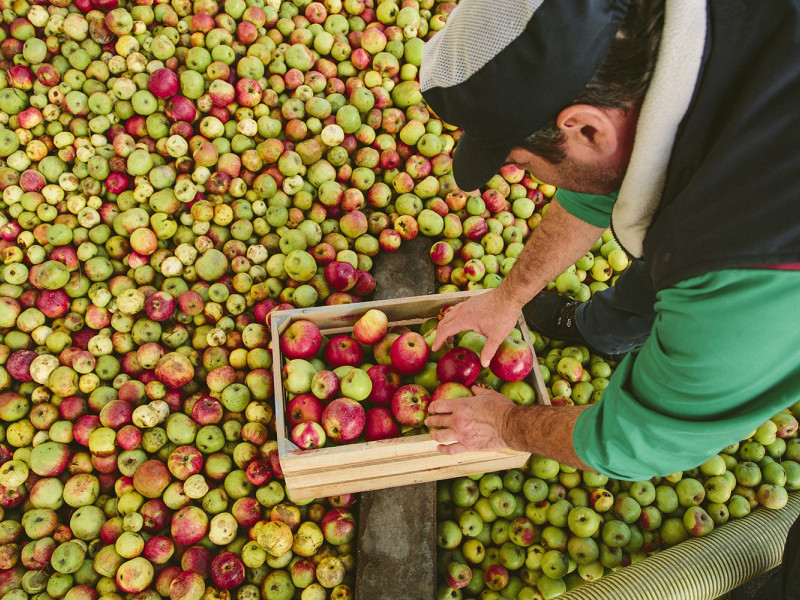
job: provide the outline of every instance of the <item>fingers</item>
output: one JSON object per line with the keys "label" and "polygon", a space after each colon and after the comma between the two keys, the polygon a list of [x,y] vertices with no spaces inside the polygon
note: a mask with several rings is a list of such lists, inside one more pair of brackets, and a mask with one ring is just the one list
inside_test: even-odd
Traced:
{"label": "fingers", "polygon": [[432,348],[433,351],[438,351],[447,342],[451,341],[454,335],[462,331],[462,327],[458,324],[464,320],[457,318],[461,304],[454,307],[446,313],[442,319],[438,324],[436,330],[437,331]]}
{"label": "fingers", "polygon": [[475,396],[485,395],[486,394],[490,394],[494,392],[494,390],[486,387],[482,385],[472,385],[471,390]]}
{"label": "fingers", "polygon": [[451,429],[444,428],[446,429],[435,429],[430,431],[431,438],[433,439],[441,444],[450,444],[458,441],[458,437],[456,433]]}
{"label": "fingers", "polygon": [[451,400],[447,398],[443,398],[437,400],[430,403],[428,407],[428,412],[430,415],[441,414],[447,414],[452,413],[452,409]]}
{"label": "fingers", "polygon": [[452,455],[465,452],[469,450],[462,444],[457,442],[453,443],[444,445],[440,444],[438,447],[438,451],[442,454],[448,455]]}
{"label": "fingers", "polygon": [[426,418],[424,423],[426,427],[437,428],[443,428],[448,427],[450,415],[431,415]]}
{"label": "fingers", "polygon": [[499,346],[502,342],[504,338],[499,338],[493,335],[489,335],[481,351],[480,360],[483,367],[488,367]]}
{"label": "fingers", "polygon": [[431,349],[434,353],[435,352],[439,351],[443,345],[447,342],[447,337],[442,333],[441,324],[437,327],[436,331]]}

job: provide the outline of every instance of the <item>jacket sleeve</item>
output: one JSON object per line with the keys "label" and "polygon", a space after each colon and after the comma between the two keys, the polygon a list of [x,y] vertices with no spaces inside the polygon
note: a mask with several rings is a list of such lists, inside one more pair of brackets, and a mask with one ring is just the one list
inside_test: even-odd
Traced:
{"label": "jacket sleeve", "polygon": [[649,341],[622,360],[598,403],[583,411],[576,424],[572,438],[579,458],[597,471],[618,479],[641,480],[696,467],[725,447],[749,436],[763,421],[800,400],[800,359],[794,327],[800,315],[800,271],[743,269],[713,272],[687,280],[658,293],[655,307],[657,316]]}
{"label": "jacket sleeve", "polygon": [[611,214],[618,192],[602,195],[583,194],[560,189],[554,194],[559,203],[572,215],[588,223],[597,227],[607,228],[610,224]]}

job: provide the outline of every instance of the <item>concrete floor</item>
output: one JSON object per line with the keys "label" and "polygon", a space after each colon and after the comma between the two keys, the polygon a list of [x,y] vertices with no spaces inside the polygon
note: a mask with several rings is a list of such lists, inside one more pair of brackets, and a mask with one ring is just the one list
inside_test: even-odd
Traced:
{"label": "concrete floor", "polygon": [[[387,489],[361,494],[359,502],[359,526],[356,583],[355,588],[357,600],[424,600],[434,598],[436,586],[436,512],[436,483],[428,483]],[[421,236],[403,244],[395,253],[382,252],[377,256],[373,270],[377,283],[374,300],[382,300],[435,293],[433,264],[427,258],[432,241]]]}

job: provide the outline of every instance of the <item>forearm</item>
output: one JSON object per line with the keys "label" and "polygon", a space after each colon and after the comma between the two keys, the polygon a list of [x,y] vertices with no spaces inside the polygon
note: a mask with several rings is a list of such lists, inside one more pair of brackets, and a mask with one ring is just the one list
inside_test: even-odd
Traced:
{"label": "forearm", "polygon": [[573,443],[573,431],[578,417],[585,407],[579,406],[556,407],[552,406],[514,406],[506,415],[503,425],[501,436],[508,447],[549,457],[561,463],[585,470],[592,469],[582,462],[575,451]]}
{"label": "forearm", "polygon": [[553,198],[544,217],[538,227],[534,230],[514,266],[505,278],[498,290],[501,295],[510,306],[520,308],[541,290],[552,280],[585,254],[600,237],[605,229],[590,224],[572,215]]}

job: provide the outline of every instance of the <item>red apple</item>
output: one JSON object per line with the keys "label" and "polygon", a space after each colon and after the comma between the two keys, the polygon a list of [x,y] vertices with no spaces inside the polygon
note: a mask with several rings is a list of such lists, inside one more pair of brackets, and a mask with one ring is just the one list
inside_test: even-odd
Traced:
{"label": "red apple", "polygon": [[492,358],[489,366],[491,371],[498,377],[506,381],[519,381],[525,378],[529,374],[533,367],[534,359],[532,350],[524,340],[516,338],[510,337],[505,338]]}
{"label": "red apple", "polygon": [[333,508],[324,515],[321,523],[321,527],[325,541],[336,546],[349,543],[353,540],[356,532],[356,525],[353,512],[346,508]]}
{"label": "red apple", "polygon": [[266,459],[258,459],[251,461],[245,470],[245,475],[248,481],[255,486],[261,486],[266,484],[271,479],[273,472],[270,461]]}
{"label": "red apple", "polygon": [[286,421],[287,427],[291,430],[297,425],[301,423],[310,421],[319,423],[324,409],[322,401],[316,396],[310,393],[304,393],[296,396],[289,401],[286,407]]}
{"label": "red apple", "polygon": [[417,427],[422,425],[427,415],[427,409],[431,401],[431,396],[424,387],[416,384],[408,384],[398,389],[392,397],[391,406],[391,412],[400,425],[412,427]]}
{"label": "red apple", "polygon": [[154,459],[146,461],[137,468],[133,475],[133,484],[136,491],[143,496],[147,498],[154,499],[161,497],[162,493],[171,481],[171,474],[167,467],[163,462]]}
{"label": "red apple", "polygon": [[322,416],[322,424],[326,434],[332,441],[342,443],[350,442],[360,436],[365,426],[365,412],[363,406],[356,401],[345,397],[334,399],[326,406]]}
{"label": "red apple", "polygon": [[434,390],[431,401],[434,402],[440,399],[448,399],[469,397],[474,395],[470,389],[461,383],[453,381],[443,383]]}
{"label": "red apple", "polygon": [[410,331],[401,334],[392,344],[389,352],[391,363],[394,369],[401,374],[406,375],[412,375],[421,371],[426,365],[430,352],[430,348],[422,336],[416,332]]}
{"label": "red apple", "polygon": [[329,400],[336,396],[340,387],[340,383],[336,374],[332,370],[322,369],[313,375],[311,385],[311,391],[318,399],[325,401]]}
{"label": "red apple", "polygon": [[163,528],[168,523],[171,516],[171,512],[164,502],[159,499],[152,499],[144,503],[138,512],[143,516],[143,530],[149,533],[157,532]]}
{"label": "red apple", "polygon": [[172,70],[165,68],[161,68],[152,73],[148,80],[148,88],[152,94],[159,98],[166,99],[177,94],[180,90],[179,80],[177,74]]}
{"label": "red apple", "polygon": [[311,253],[318,265],[326,266],[336,260],[336,250],[330,243],[322,242],[310,250]]}
{"label": "red apple", "polygon": [[468,348],[460,346],[456,346],[445,353],[438,361],[436,370],[437,376],[441,382],[457,382],[467,386],[472,385],[477,379],[480,374],[481,369],[480,358],[474,351]]}
{"label": "red apple", "polygon": [[181,566],[183,570],[190,571],[197,573],[204,577],[208,576],[210,572],[210,567],[213,557],[210,551],[204,547],[199,545],[193,546],[186,549],[181,558]]}
{"label": "red apple", "polygon": [[357,366],[363,361],[363,350],[357,341],[349,335],[345,334],[338,334],[331,338],[325,348],[324,353],[325,362],[334,368],[347,365],[353,366]]}
{"label": "red apple", "polygon": [[373,275],[364,269],[358,269],[356,272],[356,282],[349,292],[355,295],[361,297],[369,295],[376,287],[377,283]]}
{"label": "red apple", "polygon": [[393,418],[390,410],[383,406],[377,406],[366,411],[365,418],[365,439],[368,441],[373,441],[398,437],[401,435],[401,429]]}
{"label": "red apple", "polygon": [[306,320],[298,320],[292,322],[280,336],[280,348],[285,357],[292,359],[297,358],[310,359],[318,352],[322,344],[322,335],[317,325],[310,321]]}
{"label": "red apple", "polygon": [[374,344],[373,350],[373,354],[376,363],[384,365],[391,365],[390,349],[394,341],[399,337],[400,333],[389,332],[380,340]]}
{"label": "red apple", "polygon": [[366,371],[372,382],[372,388],[369,398],[374,404],[385,405],[390,404],[392,397],[401,384],[401,378],[399,374],[393,370],[390,365],[383,364],[379,364],[371,367]]}
{"label": "red apple", "polygon": [[189,445],[184,445],[176,448],[170,453],[167,459],[167,466],[172,475],[178,479],[184,481],[192,475],[200,473],[202,470],[204,459],[202,454],[196,447]]}
{"label": "red apple", "polygon": [[402,242],[402,238],[398,232],[393,229],[385,229],[379,233],[379,242],[381,249],[387,252],[393,252],[399,249]]}
{"label": "red apple", "polygon": [[325,444],[326,438],[326,434],[324,428],[318,422],[310,421],[306,421],[298,424],[291,429],[291,441],[301,449],[312,449],[321,447]]}
{"label": "red apple", "polygon": [[326,265],[324,271],[325,277],[332,288],[338,291],[346,291],[350,289],[356,284],[357,278],[356,268],[352,264],[342,261],[337,260]]}
{"label": "red apple", "polygon": [[238,586],[244,581],[245,575],[245,566],[237,554],[233,552],[222,552],[213,559],[210,568],[210,574],[215,586],[224,589],[230,589]]}
{"label": "red apple", "polygon": [[355,322],[353,329],[353,337],[359,342],[363,344],[372,345],[384,337],[388,329],[388,319],[385,313],[378,309],[370,309]]}

